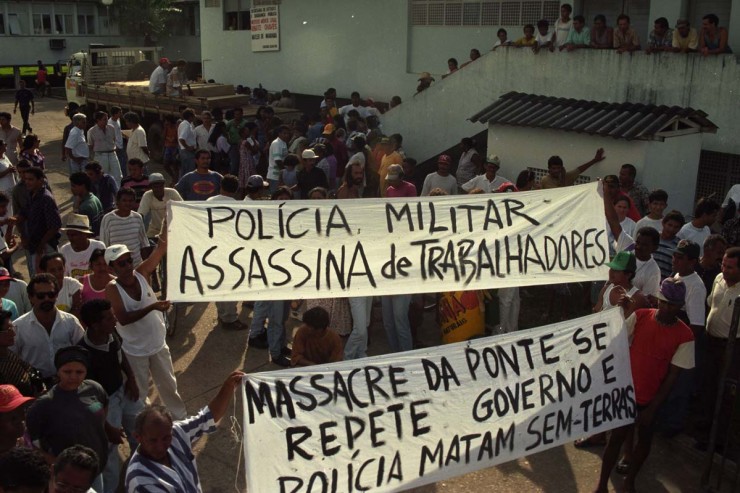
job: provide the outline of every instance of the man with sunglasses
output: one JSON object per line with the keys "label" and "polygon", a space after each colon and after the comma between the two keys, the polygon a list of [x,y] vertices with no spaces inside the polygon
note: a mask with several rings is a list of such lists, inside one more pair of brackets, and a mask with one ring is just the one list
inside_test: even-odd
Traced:
{"label": "man with sunglasses", "polygon": [[54,355],[58,349],[76,344],[84,336],[84,331],[78,319],[73,315],[60,311],[56,307],[56,300],[59,289],[56,278],[50,274],[42,273],[34,276],[29,283],[27,290],[32,304],[33,310],[15,320],[16,339],[10,349],[30,365],[40,371],[48,388],[55,383],[56,368],[54,364]]}
{"label": "man with sunglasses", "polygon": [[148,281],[166,252],[166,236],[162,234],[152,254],[134,270],[132,254],[124,244],[110,245],[105,252],[105,259],[116,277],[106,288],[106,297],[111,303],[114,314],[118,321],[117,331],[122,340],[122,348],[137,382],[140,397],[144,399],[148,395],[150,373],[164,404],[177,419],[184,419],[187,413],[184,403],[179,395],[170,352],[165,340],[166,330],[163,313],[170,309],[171,303],[165,300],[158,300]]}

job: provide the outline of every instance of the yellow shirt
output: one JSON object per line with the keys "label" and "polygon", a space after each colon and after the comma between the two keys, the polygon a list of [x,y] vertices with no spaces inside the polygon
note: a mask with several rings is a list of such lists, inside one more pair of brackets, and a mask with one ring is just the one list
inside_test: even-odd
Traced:
{"label": "yellow shirt", "polygon": [[517,46],[534,46],[536,43],[536,37],[533,36],[531,39],[527,40],[526,37],[519,38],[519,39],[515,41],[514,45]]}

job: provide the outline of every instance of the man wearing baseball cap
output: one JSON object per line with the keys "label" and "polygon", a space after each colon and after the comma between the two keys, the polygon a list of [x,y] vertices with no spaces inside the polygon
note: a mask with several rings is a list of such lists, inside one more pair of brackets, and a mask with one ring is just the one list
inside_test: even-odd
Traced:
{"label": "man wearing baseball cap", "polygon": [[417,197],[416,187],[410,182],[403,180],[404,175],[402,166],[399,164],[391,164],[388,168],[387,173],[384,180],[388,186],[384,194],[382,195],[389,197]]}
{"label": "man wearing baseball cap", "polygon": [[686,290],[685,311],[691,326],[695,334],[703,331],[705,325],[706,305],[705,305],[707,294],[706,288],[700,276],[695,271],[696,265],[700,257],[700,250],[699,245],[689,240],[680,240],[672,256],[672,269],[675,274],[674,278],[682,281],[686,286]]}
{"label": "man wearing baseball cap", "polygon": [[443,154],[439,156],[437,163],[437,172],[428,174],[425,179],[422,189],[421,196],[428,196],[431,191],[436,188],[439,188],[447,192],[448,195],[455,195],[457,192],[457,182],[455,177],[449,173],[452,161],[450,156],[446,154]]}
{"label": "man wearing baseball cap", "polygon": [[624,439],[637,428],[637,440],[633,449],[626,452],[630,459],[622,459],[628,464],[625,491],[635,491],[635,478],[650,452],[656,413],[670,393],[672,387],[682,370],[694,368],[694,337],[691,329],[677,317],[685,302],[686,285],[678,279],[667,278],[662,282],[658,296],[658,308],[636,310],[625,322],[630,340],[630,361],[634,385],[637,414],[635,423],[613,430],[603,456],[600,480],[595,492],[607,492],[611,472],[617,461]]}
{"label": "man wearing baseball cap", "polygon": [[24,404],[34,400],[34,398],[23,396],[15,386],[11,385],[0,385],[0,455],[15,447],[19,440],[23,435],[25,431],[24,421],[25,419],[25,408]]}
{"label": "man wearing baseball cap", "polygon": [[158,300],[148,281],[166,252],[166,231],[159,238],[159,242],[150,256],[134,270],[131,254],[125,245],[110,245],[105,252],[105,260],[117,278],[106,285],[106,297],[111,303],[114,314],[118,321],[118,333],[122,340],[122,349],[134,374],[139,390],[140,399],[148,395],[150,374],[165,405],[179,420],[187,415],[185,406],[178,392],[170,351],[165,339],[166,329],[163,313],[170,309],[171,303],[165,300]]}
{"label": "man wearing baseball cap", "polygon": [[145,192],[141,198],[138,211],[143,217],[150,215],[149,225],[146,233],[148,238],[153,239],[159,234],[164,220],[166,216],[166,209],[168,201],[182,201],[182,198],[177,190],[165,186],[166,182],[164,176],[160,173],[153,173],[149,175],[148,182],[151,189]]}
{"label": "man wearing baseball cap", "polygon": [[155,68],[150,77],[149,86],[149,92],[158,95],[165,95],[166,89],[167,75],[171,66],[168,58],[162,57],[159,61],[159,65]]}
{"label": "man wearing baseball cap", "polygon": [[500,158],[496,155],[492,154],[487,157],[484,168],[486,173],[477,176],[468,181],[461,186],[463,191],[468,192],[476,188],[480,188],[486,192],[496,192],[500,186],[510,181],[506,178],[496,175],[500,167]]}

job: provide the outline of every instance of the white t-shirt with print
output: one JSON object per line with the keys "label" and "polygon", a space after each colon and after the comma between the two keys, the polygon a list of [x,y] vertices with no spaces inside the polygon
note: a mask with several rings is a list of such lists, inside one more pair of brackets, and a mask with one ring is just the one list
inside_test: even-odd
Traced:
{"label": "white t-shirt with print", "polygon": [[60,253],[64,256],[65,262],[65,276],[71,277],[80,281],[87,274],[93,272],[89,267],[90,257],[94,250],[99,249],[105,249],[106,247],[102,241],[91,239],[88,248],[82,251],[78,252],[73,249],[70,243],[63,245],[60,249]]}

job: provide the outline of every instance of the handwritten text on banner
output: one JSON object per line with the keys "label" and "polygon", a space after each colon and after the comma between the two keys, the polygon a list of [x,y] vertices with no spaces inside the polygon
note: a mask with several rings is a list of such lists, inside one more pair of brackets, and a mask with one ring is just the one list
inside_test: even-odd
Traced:
{"label": "handwritten text on banner", "polygon": [[225,203],[196,203],[170,202],[168,253],[168,296],[174,301],[266,300],[380,295],[467,290],[606,279],[608,251],[602,199],[595,183],[574,187],[522,193],[391,199],[288,201],[256,201]]}
{"label": "handwritten text on banner", "polygon": [[243,397],[247,490],[288,493],[323,492],[382,492],[399,491],[485,468],[566,443],[580,437],[631,423],[636,413],[627,337],[620,311],[616,309],[528,331],[428,349],[314,367],[246,375]]}

